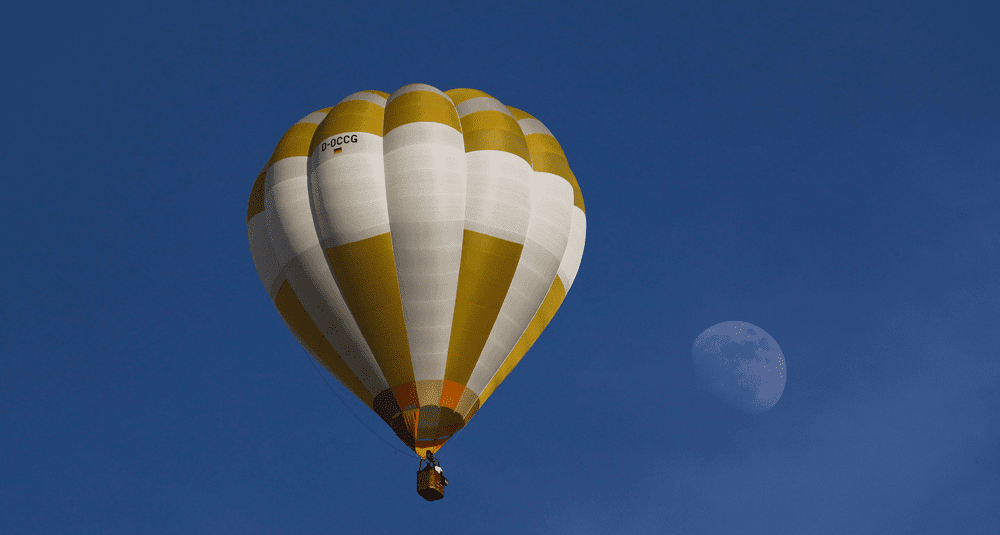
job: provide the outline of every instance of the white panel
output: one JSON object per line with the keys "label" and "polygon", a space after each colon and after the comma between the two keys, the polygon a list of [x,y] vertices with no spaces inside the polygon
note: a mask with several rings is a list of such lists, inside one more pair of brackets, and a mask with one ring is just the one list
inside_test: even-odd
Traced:
{"label": "white panel", "polygon": [[260,279],[265,289],[273,299],[276,289],[272,289],[280,273],[280,268],[271,243],[266,227],[266,212],[260,212],[252,217],[248,223],[248,234],[252,257]]}
{"label": "white panel", "polygon": [[460,118],[472,113],[489,110],[503,113],[513,118],[513,116],[508,109],[495,98],[487,97],[475,97],[466,100],[456,106]]}
{"label": "white panel", "polygon": [[567,293],[575,280],[582,258],[585,243],[586,231],[586,217],[583,211],[578,207],[574,206],[572,216],[572,224],[570,232],[569,239],[558,273],[563,280]]}
{"label": "white panel", "polygon": [[468,185],[466,201],[466,229],[493,236],[523,245],[530,217],[530,196],[529,182],[533,173],[529,164],[521,158],[508,152],[492,150],[482,150],[467,153]]}
{"label": "white panel", "polygon": [[518,121],[518,123],[521,128],[524,135],[527,136],[533,134],[545,134],[554,137],[544,124],[536,119],[529,118]]}
{"label": "white panel", "polygon": [[388,99],[380,95],[366,91],[362,91],[351,94],[340,102],[345,102],[359,100],[374,103],[384,108]]}
{"label": "white panel", "polygon": [[317,124],[317,125],[321,123],[328,113],[328,112],[317,111],[307,115],[300,120],[296,124],[306,123]]}
{"label": "white panel", "polygon": [[464,229],[466,184],[466,165],[463,139],[461,133],[442,123],[420,122],[399,126],[388,133],[384,139],[386,193],[392,240],[408,337],[416,380],[443,379],[454,309]]}
{"label": "white panel", "polygon": [[465,171],[465,162],[464,139],[462,133],[447,125],[434,122],[417,122],[398,126],[385,135],[383,149],[387,159],[386,163],[388,176],[389,154],[401,148],[422,144],[423,148],[414,150],[417,154],[426,158],[425,163],[415,167],[433,163],[433,159],[445,156],[454,158],[457,150],[458,159],[449,160],[446,167],[439,167],[443,169],[452,169],[461,162],[463,179]]}
{"label": "white panel", "polygon": [[385,174],[382,150],[383,141],[380,136],[362,132],[341,134],[330,138],[348,136],[353,141],[344,145],[341,153],[334,153],[333,149],[322,150],[322,145],[318,146],[309,161],[311,167],[309,188],[313,196],[313,206],[317,229],[324,248],[329,248],[361,240],[389,232],[389,219],[386,203]]}
{"label": "white panel", "polygon": [[569,234],[569,227],[573,205],[573,189],[571,184],[565,179],[557,175],[545,172],[534,172],[530,182],[532,206],[532,212],[529,235],[545,249],[558,258],[562,257]]}
{"label": "white panel", "polygon": [[267,227],[280,267],[283,269],[291,259],[319,243],[311,213],[305,175],[305,158],[301,157],[302,164],[302,174],[292,178],[285,177],[271,187],[265,187],[265,203],[267,218]]}

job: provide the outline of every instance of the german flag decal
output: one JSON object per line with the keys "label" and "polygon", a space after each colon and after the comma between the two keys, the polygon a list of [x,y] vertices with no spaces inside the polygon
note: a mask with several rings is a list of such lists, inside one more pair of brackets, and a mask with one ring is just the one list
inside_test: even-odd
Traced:
{"label": "german flag decal", "polygon": [[338,153],[342,152],[343,148],[335,148],[334,151],[335,154]]}

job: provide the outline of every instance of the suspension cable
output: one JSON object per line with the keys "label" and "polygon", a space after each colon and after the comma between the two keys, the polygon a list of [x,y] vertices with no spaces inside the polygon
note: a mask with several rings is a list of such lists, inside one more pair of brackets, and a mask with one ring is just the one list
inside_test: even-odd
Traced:
{"label": "suspension cable", "polygon": [[329,382],[327,378],[318,367],[314,359],[307,355],[306,356],[329,389],[337,398],[341,403],[355,418],[360,423],[375,436],[384,443],[395,450],[397,452],[402,451],[412,458],[420,459],[419,457],[409,452],[410,451],[401,450],[394,445],[389,443],[368,426],[346,403]]}

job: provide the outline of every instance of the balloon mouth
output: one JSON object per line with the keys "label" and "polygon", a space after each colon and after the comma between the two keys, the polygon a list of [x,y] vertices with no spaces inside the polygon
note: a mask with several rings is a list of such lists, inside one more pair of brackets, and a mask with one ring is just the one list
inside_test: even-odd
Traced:
{"label": "balloon mouth", "polygon": [[[435,405],[426,405],[402,411],[391,390],[387,390],[377,395],[373,404],[376,412],[404,444],[422,457],[426,455],[427,451],[435,452],[456,433],[466,425],[468,418],[451,408]],[[476,411],[471,410],[469,417]]]}

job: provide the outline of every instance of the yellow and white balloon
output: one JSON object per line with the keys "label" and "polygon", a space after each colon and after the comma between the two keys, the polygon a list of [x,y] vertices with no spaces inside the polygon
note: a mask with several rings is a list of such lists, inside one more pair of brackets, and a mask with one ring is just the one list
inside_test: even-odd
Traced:
{"label": "yellow and white balloon", "polygon": [[526,353],[555,314],[576,276],[584,250],[586,219],[581,191],[558,141],[538,119],[475,89],[455,89],[444,92],[426,84],[411,84],[390,95],[376,90],[353,93],[335,106],[310,113],[286,131],[252,187],[247,216],[250,247],[258,274],[285,323],[310,354],[383,419],[406,445],[422,456],[438,449],[470,419]]}

